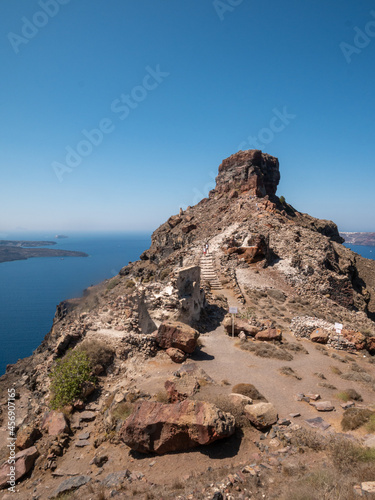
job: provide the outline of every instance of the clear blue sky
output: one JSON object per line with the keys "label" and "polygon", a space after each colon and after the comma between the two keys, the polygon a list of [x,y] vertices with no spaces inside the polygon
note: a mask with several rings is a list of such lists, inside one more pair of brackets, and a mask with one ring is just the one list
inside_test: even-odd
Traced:
{"label": "clear blue sky", "polygon": [[[195,203],[211,189],[221,160],[240,149],[257,147],[279,158],[282,178],[278,192],[299,210],[336,221],[341,230],[375,231],[375,143],[374,139],[375,11],[374,1],[332,0],[261,0],[184,0],[2,0],[0,7],[1,111],[0,134],[0,232],[5,233],[20,227],[32,230],[153,230],[181,207]],[[101,127],[101,133],[88,132]]]}

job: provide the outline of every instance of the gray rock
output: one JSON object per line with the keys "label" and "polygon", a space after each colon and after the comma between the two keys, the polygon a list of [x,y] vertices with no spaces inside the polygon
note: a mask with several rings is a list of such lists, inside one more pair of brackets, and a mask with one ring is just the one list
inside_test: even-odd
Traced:
{"label": "gray rock", "polygon": [[90,441],[86,440],[77,440],[79,441],[75,442],[75,446],[78,447],[82,447],[89,446],[91,444]]}
{"label": "gray rock", "polygon": [[331,426],[320,417],[315,417],[317,418],[308,419],[304,421],[310,426],[321,430],[325,430],[329,428]]}
{"label": "gray rock", "polygon": [[129,478],[131,474],[129,470],[126,469],[126,470],[118,472],[111,473],[106,476],[101,482],[102,485],[108,488],[117,487],[121,485],[124,481],[125,480]]}
{"label": "gray rock", "polygon": [[91,477],[82,475],[74,477],[65,480],[62,482],[49,498],[55,498],[59,496],[60,494],[68,492],[73,491],[88,483],[91,479]]}
{"label": "gray rock", "polygon": [[90,438],[90,432],[83,432],[85,433],[81,433],[78,437],[79,440],[86,440]]}
{"label": "gray rock", "polygon": [[93,421],[96,417],[96,413],[91,411],[83,411],[79,416],[79,421],[82,422],[88,422]]}

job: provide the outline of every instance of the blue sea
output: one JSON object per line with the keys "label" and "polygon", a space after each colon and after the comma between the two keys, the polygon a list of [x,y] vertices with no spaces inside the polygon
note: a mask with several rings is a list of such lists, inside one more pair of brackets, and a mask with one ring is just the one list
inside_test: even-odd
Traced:
{"label": "blue sea", "polygon": [[26,260],[0,263],[0,376],[5,372],[6,365],[14,363],[19,359],[30,355],[41,342],[51,327],[57,304],[63,300],[81,296],[84,289],[116,275],[120,269],[131,261],[137,260],[142,252],[151,245],[151,233],[93,234],[67,234],[69,238],[55,239],[53,234],[29,234],[2,235],[2,239],[23,240],[43,240],[54,241],[58,244],[46,248],[57,248],[86,252],[90,257],[55,257],[33,258]]}

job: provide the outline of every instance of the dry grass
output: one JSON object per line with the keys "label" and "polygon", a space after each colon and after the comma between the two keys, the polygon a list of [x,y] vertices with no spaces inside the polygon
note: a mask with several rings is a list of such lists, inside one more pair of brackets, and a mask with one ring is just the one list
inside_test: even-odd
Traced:
{"label": "dry grass", "polygon": [[351,400],[352,401],[363,401],[363,399],[361,395],[354,389],[349,388],[344,390],[337,394],[337,397],[343,401],[346,402]]}
{"label": "dry grass", "polygon": [[337,367],[332,365],[331,367],[330,365],[330,370],[336,375],[342,375],[342,371]]}
{"label": "dry grass", "polygon": [[254,400],[257,400],[266,401],[266,398],[251,384],[241,383],[232,387],[232,392],[246,396]]}
{"label": "dry grass", "polygon": [[341,422],[341,426],[344,431],[354,430],[362,426],[367,423],[372,415],[375,415],[372,411],[368,409],[354,408],[348,408],[344,413]]}
{"label": "dry grass", "polygon": [[370,433],[375,434],[375,413],[371,415],[368,421],[365,426],[367,432]]}
{"label": "dry grass", "polygon": [[91,366],[94,367],[97,365],[108,366],[112,363],[115,354],[113,349],[103,342],[96,340],[88,340],[83,341],[77,348],[76,350],[86,353],[90,361]]}
{"label": "dry grass", "polygon": [[126,402],[123,402],[119,403],[112,409],[111,414],[113,418],[117,421],[123,421],[127,419],[132,412],[134,407],[131,403]]}
{"label": "dry grass", "polygon": [[284,342],[283,341],[282,348],[295,353],[308,354],[310,354],[309,353],[306,348],[302,345],[298,343],[294,343]]}
{"label": "dry grass", "polygon": [[296,378],[298,380],[302,380],[302,376],[301,378],[292,368],[287,366],[284,366],[279,369],[279,372],[284,375]]}
{"label": "dry grass", "polygon": [[318,384],[321,388],[322,387],[332,390],[337,390],[337,387],[329,383],[323,382],[321,382]]}
{"label": "dry grass", "polygon": [[240,348],[243,350],[249,351],[259,357],[266,358],[273,358],[282,360],[287,361],[293,361],[293,355],[288,352],[288,351],[281,347],[276,347],[275,345],[267,343],[258,343],[251,341],[249,342],[245,342],[240,344]]}
{"label": "dry grass", "polygon": [[167,392],[163,390],[159,390],[154,396],[154,398],[156,401],[164,404],[169,403],[169,397]]}

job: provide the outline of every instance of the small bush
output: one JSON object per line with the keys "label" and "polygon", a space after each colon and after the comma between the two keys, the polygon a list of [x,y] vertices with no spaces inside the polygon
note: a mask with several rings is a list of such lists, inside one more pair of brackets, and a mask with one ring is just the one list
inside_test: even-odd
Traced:
{"label": "small bush", "polygon": [[112,363],[114,355],[114,350],[106,344],[97,340],[91,340],[87,339],[82,342],[77,348],[76,350],[80,352],[84,352],[87,356],[90,362],[92,367],[94,367],[99,364],[104,366],[108,366]]}
{"label": "small bush", "polygon": [[363,401],[362,397],[356,390],[349,388],[351,389],[347,389],[337,394],[337,397],[343,401],[347,402],[348,401],[350,400],[355,401]]}
{"label": "small bush", "polygon": [[284,196],[280,196],[279,199],[280,202],[283,206],[286,202],[285,198]]}
{"label": "small bush", "polygon": [[136,285],[134,281],[130,279],[125,282],[125,288],[130,289],[135,287]]}
{"label": "small bush", "polygon": [[167,278],[169,277],[172,272],[172,269],[168,267],[164,269],[160,272],[159,278],[162,282],[163,281]]}
{"label": "small bush", "polygon": [[52,395],[50,403],[52,409],[57,409],[70,404],[76,399],[81,396],[82,387],[84,383],[89,381],[93,382],[94,379],[91,375],[92,367],[88,355],[84,352],[76,350],[74,351],[69,350],[63,359],[58,360],[55,366],[52,370],[49,376],[51,379],[51,391]]}
{"label": "small bush", "polygon": [[318,382],[318,386],[326,388],[332,390],[337,390],[337,387],[329,383],[324,382],[320,382],[319,384]]}
{"label": "small bush", "polygon": [[297,379],[298,380],[302,380],[302,376],[301,378],[292,368],[287,366],[284,366],[279,369],[280,373],[284,375],[293,377]]}
{"label": "small bush", "polygon": [[169,397],[167,392],[163,390],[161,390],[154,395],[154,397],[157,402],[164,403],[164,404],[169,403]]}
{"label": "small bush", "polygon": [[354,468],[363,463],[375,463],[375,448],[366,448],[345,438],[332,438],[330,445],[330,450],[333,462],[337,469],[343,472],[352,472]]}
{"label": "small bush", "polygon": [[275,345],[262,342],[260,343],[250,342],[247,342],[240,344],[240,349],[249,351],[253,353],[257,356],[264,358],[273,358],[282,360],[287,361],[293,361],[293,355],[285,350],[286,349],[276,347]]}
{"label": "small bush", "polygon": [[371,415],[368,421],[365,426],[366,430],[370,433],[375,434],[375,413]]}
{"label": "small bush", "polygon": [[368,422],[370,419],[370,417],[375,414],[370,410],[368,409],[354,408],[348,408],[344,413],[341,422],[341,426],[344,431],[354,430],[360,427]]}
{"label": "small bush", "polygon": [[111,290],[117,286],[120,282],[121,281],[119,277],[115,277],[108,282],[107,286],[107,290]]}
{"label": "small bush", "polygon": [[232,387],[232,392],[246,396],[254,400],[261,400],[266,401],[266,398],[251,384],[241,383]]}
{"label": "small bush", "polygon": [[330,368],[332,372],[333,373],[337,375],[342,375],[342,372],[338,367],[334,366],[330,366]]}

